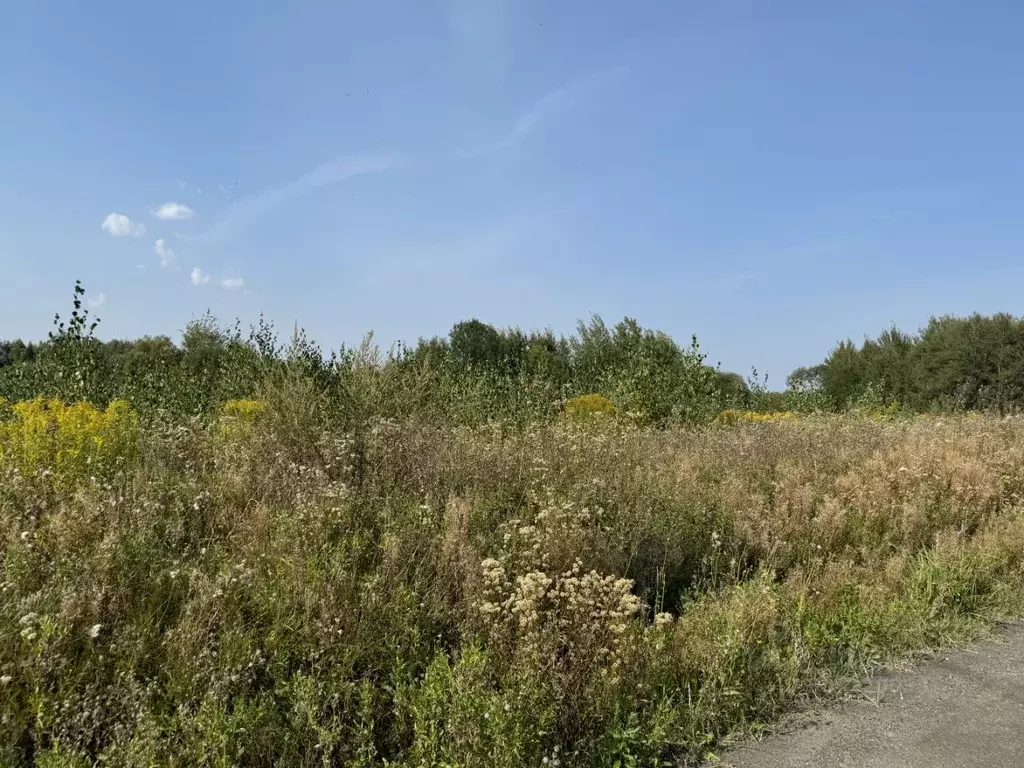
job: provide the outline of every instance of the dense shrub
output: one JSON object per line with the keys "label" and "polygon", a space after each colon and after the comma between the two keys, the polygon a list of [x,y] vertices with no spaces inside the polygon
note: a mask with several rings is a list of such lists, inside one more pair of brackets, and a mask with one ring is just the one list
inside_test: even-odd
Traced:
{"label": "dense shrub", "polygon": [[119,469],[131,466],[138,454],[139,418],[125,401],[114,401],[102,410],[86,403],[67,405],[55,399],[37,398],[8,406],[0,399],[0,461],[9,464],[27,477],[50,474],[54,483],[65,489],[73,488],[91,476],[109,476]]}
{"label": "dense shrub", "polygon": [[616,409],[614,403],[603,395],[591,394],[573,398],[566,402],[564,409],[565,416],[572,421],[584,422],[599,418],[608,418],[616,416]]}
{"label": "dense shrub", "polygon": [[719,414],[717,421],[724,424],[735,424],[740,422],[753,423],[764,423],[778,421],[789,421],[797,419],[797,414],[790,411],[772,412],[768,412],[744,411],[732,409],[726,409]]}

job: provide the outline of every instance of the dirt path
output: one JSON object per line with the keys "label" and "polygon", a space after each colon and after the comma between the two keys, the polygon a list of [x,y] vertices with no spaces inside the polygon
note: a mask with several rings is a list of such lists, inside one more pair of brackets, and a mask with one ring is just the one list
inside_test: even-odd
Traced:
{"label": "dirt path", "polygon": [[823,713],[819,724],[764,738],[763,742],[744,745],[723,753],[718,768],[977,768],[1024,768],[1024,624],[1006,627],[1001,640],[980,643],[966,650],[941,654],[913,669],[877,675],[864,690],[867,700],[850,702]]}

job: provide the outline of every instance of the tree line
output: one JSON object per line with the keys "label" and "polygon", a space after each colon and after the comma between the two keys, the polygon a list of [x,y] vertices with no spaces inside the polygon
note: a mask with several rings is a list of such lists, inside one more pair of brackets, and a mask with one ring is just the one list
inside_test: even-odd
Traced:
{"label": "tree line", "polygon": [[368,336],[362,344],[326,354],[298,328],[283,343],[272,325],[261,319],[245,333],[238,323],[225,328],[209,315],[190,321],[177,344],[168,335],[102,342],[93,335],[97,322],[82,305],[83,288],[76,283],[72,311],[66,319],[56,316],[50,337],[42,343],[0,342],[0,396],[12,402],[40,395],[101,403],[125,398],[143,412],[204,413],[228,400],[257,396],[267,380],[295,377],[341,407],[367,409],[384,418],[416,415],[465,424],[495,420],[527,422],[555,415],[569,398],[601,393],[637,422],[650,424],[693,423],[709,420],[724,408],[747,404],[752,390],[741,376],[710,366],[695,337],[683,347],[665,333],[643,328],[631,317],[609,326],[598,315],[580,323],[574,333],[563,337],[549,330],[500,329],[474,318],[455,324],[447,336],[428,338],[382,350]]}
{"label": "tree line", "polygon": [[381,350],[368,335],[362,344],[326,354],[298,328],[283,343],[273,326],[262,318],[245,332],[238,323],[225,327],[208,314],[189,323],[177,343],[167,335],[101,342],[94,334],[98,322],[82,304],[84,289],[76,282],[71,313],[63,320],[58,313],[47,341],[0,341],[0,397],[12,402],[41,395],[103,404],[121,397],[145,413],[202,414],[229,400],[256,397],[269,380],[292,376],[340,407],[386,418],[415,415],[458,423],[481,423],[494,420],[528,422],[558,414],[567,399],[600,393],[640,424],[705,423],[727,408],[773,411],[833,411],[885,407],[913,412],[987,410],[1006,412],[1024,407],[1024,319],[1007,314],[933,317],[923,329],[911,334],[892,327],[858,345],[849,339],[838,343],[820,364],[796,369],[788,377],[786,391],[769,391],[763,382],[711,366],[694,336],[684,347],[664,332],[643,328],[631,317],[609,325],[596,315],[579,323],[573,334],[495,327],[475,318],[454,324],[449,334]]}
{"label": "tree line", "polygon": [[829,409],[840,410],[863,403],[892,405],[912,412],[990,410],[1004,413],[1024,408],[1024,319],[1003,313],[986,316],[977,313],[966,317],[944,316],[931,318],[926,326],[913,334],[890,328],[858,345],[849,339],[837,344],[820,365],[796,369],[788,378],[789,390],[797,392],[815,393]]}

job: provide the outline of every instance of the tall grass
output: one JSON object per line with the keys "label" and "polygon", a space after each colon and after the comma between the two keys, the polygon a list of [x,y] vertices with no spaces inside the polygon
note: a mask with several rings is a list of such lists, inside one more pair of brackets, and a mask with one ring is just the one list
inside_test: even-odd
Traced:
{"label": "tall grass", "polygon": [[[103,472],[80,471],[89,455],[63,466],[43,451],[28,467],[15,412],[7,410],[0,448],[0,763],[5,765],[530,766],[656,766],[700,758],[726,734],[758,728],[789,706],[833,691],[869,668],[912,651],[971,638],[1002,616],[1021,614],[1024,598],[1024,422],[984,417],[934,419],[804,418],[653,430],[614,417],[460,427],[415,416],[380,418],[373,374],[355,367],[343,396],[317,386],[314,377],[280,374],[263,383],[259,400],[228,404],[215,419],[121,421],[137,432],[121,462],[102,461]],[[80,440],[81,451],[100,451],[102,443]]]}

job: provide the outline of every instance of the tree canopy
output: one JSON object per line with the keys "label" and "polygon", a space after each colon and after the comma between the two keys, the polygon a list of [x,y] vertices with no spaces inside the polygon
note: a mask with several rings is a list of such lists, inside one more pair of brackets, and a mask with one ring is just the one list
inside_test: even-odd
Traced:
{"label": "tree canopy", "polygon": [[967,317],[942,316],[931,318],[926,326],[915,334],[908,334],[891,327],[873,339],[867,339],[859,346],[850,340],[839,342],[819,366],[798,369],[790,375],[790,387],[816,390],[822,393],[834,409],[843,409],[865,398],[895,404],[912,411],[943,410],[1016,410],[1024,406],[1024,319],[1001,313],[989,316],[974,314]]}

